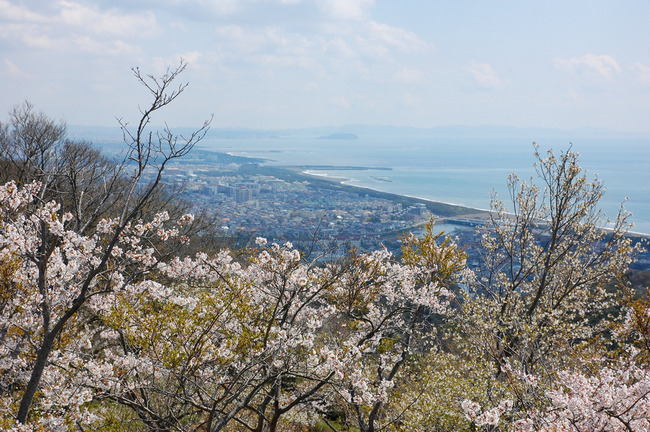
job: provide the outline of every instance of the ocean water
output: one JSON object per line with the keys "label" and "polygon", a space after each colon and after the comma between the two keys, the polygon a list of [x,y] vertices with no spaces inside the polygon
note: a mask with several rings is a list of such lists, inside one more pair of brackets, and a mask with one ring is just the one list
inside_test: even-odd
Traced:
{"label": "ocean water", "polygon": [[[310,138],[206,139],[199,145],[203,149],[243,156],[267,159],[270,165],[288,166],[303,165],[322,165],[390,168],[390,170],[309,170],[313,174],[346,179],[345,183],[394,193],[483,209],[489,209],[491,193],[496,192],[502,201],[508,203],[507,178],[513,171],[523,180],[528,181],[535,173],[532,141],[516,138],[447,137],[443,138],[384,136],[363,136],[356,140],[327,140]],[[613,219],[622,203],[632,213],[633,231],[650,234],[650,140],[634,138],[592,138],[574,141],[570,148],[580,154],[580,162],[590,178],[596,175],[604,184],[606,192],[600,203],[605,214]],[[541,154],[552,148],[556,155],[570,147],[568,141],[556,138],[539,141]]]}

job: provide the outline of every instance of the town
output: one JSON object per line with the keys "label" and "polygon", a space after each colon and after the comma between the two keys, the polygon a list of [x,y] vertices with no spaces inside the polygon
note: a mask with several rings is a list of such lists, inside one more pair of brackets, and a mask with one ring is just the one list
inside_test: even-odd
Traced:
{"label": "town", "polygon": [[398,235],[411,229],[416,229],[435,216],[425,203],[401,197],[398,201],[379,196],[376,192],[355,188],[338,188],[338,184],[287,170],[274,170],[273,175],[264,174],[268,169],[261,165],[227,155],[218,154],[206,164],[206,154],[199,152],[199,158],[184,160],[167,169],[167,181],[183,185],[183,197],[198,210],[208,209],[218,222],[220,232],[225,236],[241,239],[245,242],[258,236],[267,238],[271,242],[283,243],[289,241],[302,250],[314,248],[339,255],[344,253],[346,248],[355,247],[365,250],[371,250],[384,246],[394,249],[399,249]]}
{"label": "town", "polygon": [[[290,242],[305,253],[330,259],[340,257],[351,248],[367,251],[385,247],[394,254],[400,254],[400,237],[408,232],[420,233],[427,222],[433,218],[437,226],[451,234],[467,253],[469,267],[478,267],[481,230],[489,215],[479,210],[412,198],[344,185],[335,180],[304,174],[305,167],[274,167],[265,165],[264,160],[233,156],[228,154],[198,150],[186,158],[174,163],[166,170],[166,182],[182,186],[182,196],[197,212],[206,211],[217,222],[219,234],[240,246],[252,245],[256,237],[264,237],[270,242],[281,243]],[[650,253],[646,250],[632,267],[642,271],[650,267]],[[539,238],[543,242],[544,234],[540,229]]]}

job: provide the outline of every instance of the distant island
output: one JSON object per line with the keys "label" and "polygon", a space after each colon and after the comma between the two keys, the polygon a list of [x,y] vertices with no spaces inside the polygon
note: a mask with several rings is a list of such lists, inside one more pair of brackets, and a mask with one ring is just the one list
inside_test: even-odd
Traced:
{"label": "distant island", "polygon": [[355,134],[351,133],[333,133],[335,134],[331,134],[319,137],[318,139],[323,139],[342,140],[356,140],[360,138]]}

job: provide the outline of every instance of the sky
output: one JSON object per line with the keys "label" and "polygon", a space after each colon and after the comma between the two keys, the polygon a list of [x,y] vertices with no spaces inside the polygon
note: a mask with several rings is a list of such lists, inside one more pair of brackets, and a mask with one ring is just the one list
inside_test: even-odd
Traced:
{"label": "sky", "polygon": [[646,0],[451,1],[419,0],[0,0],[0,120],[6,120],[12,107],[26,100],[48,115],[72,125],[116,126],[116,118],[136,122],[139,108],[151,101],[146,89],[135,80],[131,68],[138,67],[143,73],[161,76],[168,67],[175,68],[183,58],[188,67],[178,79],[189,84],[183,94],[152,121],[181,126],[196,126],[214,113],[213,127],[244,127],[274,129],[355,124],[430,127],[449,125],[489,125],[569,129],[604,128],[617,131],[650,133],[650,2]]}

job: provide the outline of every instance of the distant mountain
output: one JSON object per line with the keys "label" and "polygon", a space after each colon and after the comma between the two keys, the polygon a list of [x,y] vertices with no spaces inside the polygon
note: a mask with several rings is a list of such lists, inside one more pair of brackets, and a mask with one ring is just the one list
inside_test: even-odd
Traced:
{"label": "distant mountain", "polygon": [[359,139],[359,136],[353,133],[336,133],[327,135],[323,136],[321,136],[317,139],[341,140],[355,140]]}
{"label": "distant mountain", "polygon": [[251,139],[274,138],[278,138],[282,135],[284,135],[280,130],[264,130],[244,128],[211,128],[208,132],[206,136],[210,138],[223,139]]}
{"label": "distant mountain", "polygon": [[90,126],[68,125],[67,130],[68,136],[73,139],[80,140],[115,142],[123,142],[123,134],[119,126],[112,127],[108,126]]}
{"label": "distant mountain", "polygon": [[[602,138],[632,138],[649,139],[650,135],[593,128],[584,128],[569,130],[546,128],[497,126],[493,125],[475,126],[453,125],[426,128],[374,125],[350,124],[352,125],[286,129],[221,128],[212,127],[208,132],[205,138],[218,139],[270,139],[289,138],[312,139],[358,139],[361,135],[365,138],[380,137],[462,138],[480,137],[485,138],[520,138],[527,142],[534,140],[555,139],[568,140]],[[74,139],[82,139],[105,144],[122,143],[123,135],[119,127],[82,126],[68,126],[69,136]],[[188,127],[174,128],[172,132],[187,136],[196,129]],[[151,131],[162,130],[162,127],[152,126]]]}

